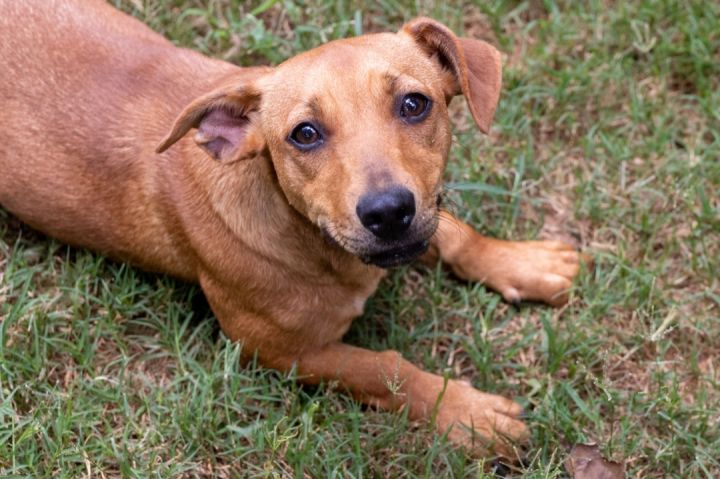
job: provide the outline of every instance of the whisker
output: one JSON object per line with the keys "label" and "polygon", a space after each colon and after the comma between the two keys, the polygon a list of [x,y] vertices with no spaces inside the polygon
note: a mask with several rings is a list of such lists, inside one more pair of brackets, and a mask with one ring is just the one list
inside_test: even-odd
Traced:
{"label": "whisker", "polygon": [[458,234],[462,235],[465,239],[470,238],[470,233],[468,233],[466,229],[462,228],[460,224],[460,220],[442,215],[438,212],[437,214],[439,222],[440,222],[444,225],[449,225],[452,231],[447,231],[443,228],[438,228],[438,234],[443,235],[447,233]]}

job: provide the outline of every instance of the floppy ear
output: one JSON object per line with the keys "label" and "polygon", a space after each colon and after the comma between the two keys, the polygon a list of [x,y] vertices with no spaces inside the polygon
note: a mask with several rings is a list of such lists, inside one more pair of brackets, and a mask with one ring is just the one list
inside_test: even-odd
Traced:
{"label": "floppy ear", "polygon": [[458,37],[445,26],[429,18],[420,17],[410,21],[403,26],[402,31],[410,36],[430,55],[437,55],[442,65],[452,72],[456,82],[452,94],[462,93],[465,97],[475,122],[483,133],[488,133],[499,98],[502,79],[502,67],[500,53],[492,46],[484,41]]}
{"label": "floppy ear", "polygon": [[156,149],[157,154],[164,152],[193,128],[197,129],[194,140],[210,157],[223,162],[232,162],[253,157],[265,148],[264,138],[254,118],[260,102],[261,93],[248,82],[241,80],[219,88],[193,101],[183,110],[175,121],[171,130]]}

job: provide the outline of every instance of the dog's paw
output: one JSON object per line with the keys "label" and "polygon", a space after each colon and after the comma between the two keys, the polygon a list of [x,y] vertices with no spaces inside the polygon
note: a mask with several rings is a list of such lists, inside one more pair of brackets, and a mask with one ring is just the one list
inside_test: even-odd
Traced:
{"label": "dog's paw", "polygon": [[451,441],[466,448],[474,456],[487,456],[495,454],[514,460],[518,458],[518,448],[528,439],[528,429],[520,419],[522,408],[517,403],[498,395],[483,393],[464,383],[457,381],[450,381],[437,411],[436,426],[441,433],[446,433]]}
{"label": "dog's paw", "polygon": [[592,260],[589,255],[577,252],[571,245],[557,241],[525,241],[521,242],[495,241],[485,260],[494,264],[484,279],[487,285],[502,294],[506,301],[515,303],[524,300],[543,301],[556,307],[567,303],[569,290],[575,277],[579,273],[582,263],[588,268],[592,268]]}

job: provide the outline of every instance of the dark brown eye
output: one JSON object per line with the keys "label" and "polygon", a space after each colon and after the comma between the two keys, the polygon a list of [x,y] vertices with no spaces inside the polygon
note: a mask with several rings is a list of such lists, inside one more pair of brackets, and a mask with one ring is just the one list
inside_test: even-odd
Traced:
{"label": "dark brown eye", "polygon": [[427,115],[430,109],[431,101],[423,95],[418,93],[412,93],[404,96],[401,100],[399,115],[409,122],[418,122],[424,119]]}
{"label": "dark brown eye", "polygon": [[296,126],[290,135],[289,140],[297,147],[302,150],[308,150],[316,147],[321,144],[323,139],[321,134],[315,126],[307,122],[303,122]]}

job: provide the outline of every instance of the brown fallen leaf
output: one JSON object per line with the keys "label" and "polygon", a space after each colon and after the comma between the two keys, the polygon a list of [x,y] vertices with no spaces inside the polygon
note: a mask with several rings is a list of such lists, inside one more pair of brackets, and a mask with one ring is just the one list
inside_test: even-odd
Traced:
{"label": "brown fallen leaf", "polygon": [[564,464],[569,475],[574,479],[625,479],[625,475],[624,464],[604,459],[601,455],[598,444],[575,444]]}
{"label": "brown fallen leaf", "polygon": [[581,224],[574,217],[570,200],[564,196],[554,195],[546,198],[545,212],[543,225],[541,231],[539,232],[538,239],[547,240],[556,240],[565,242],[577,248],[581,248],[583,241],[583,229]]}

